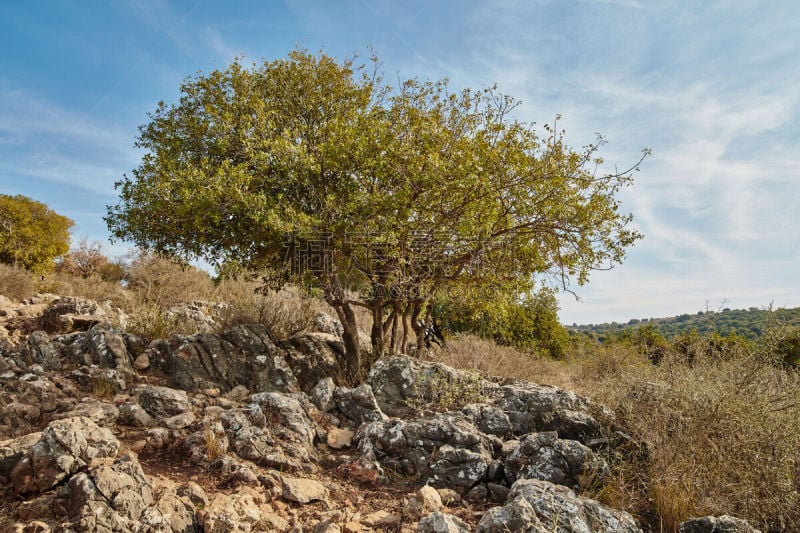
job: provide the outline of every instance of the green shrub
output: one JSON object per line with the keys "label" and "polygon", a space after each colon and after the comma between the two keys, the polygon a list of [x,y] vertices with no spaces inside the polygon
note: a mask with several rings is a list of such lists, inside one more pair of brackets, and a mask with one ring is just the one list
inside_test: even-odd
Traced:
{"label": "green shrub", "polygon": [[547,288],[527,293],[520,298],[512,291],[503,291],[484,293],[462,293],[445,295],[436,303],[434,313],[445,331],[457,333],[470,333],[492,340],[502,345],[511,346],[531,352],[541,353],[557,358],[565,356],[569,343],[569,334],[558,319],[558,305],[554,292]]}

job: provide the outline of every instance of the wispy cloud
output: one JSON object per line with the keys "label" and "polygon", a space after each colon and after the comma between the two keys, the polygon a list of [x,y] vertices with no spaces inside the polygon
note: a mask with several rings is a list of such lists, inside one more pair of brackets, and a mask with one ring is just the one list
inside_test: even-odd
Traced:
{"label": "wispy cloud", "polygon": [[0,166],[5,172],[34,177],[79,187],[105,195],[113,191],[113,182],[134,165],[139,156],[132,147],[135,128],[125,128],[89,119],[79,112],[67,109],[22,91],[2,89],[0,93],[0,138],[4,139],[0,147],[0,154],[4,155]]}

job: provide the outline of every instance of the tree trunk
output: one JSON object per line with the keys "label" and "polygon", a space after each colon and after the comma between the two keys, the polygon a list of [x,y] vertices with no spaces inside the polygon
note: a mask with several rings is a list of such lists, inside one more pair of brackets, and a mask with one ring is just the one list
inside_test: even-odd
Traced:
{"label": "tree trunk", "polygon": [[355,385],[361,376],[361,358],[357,324],[355,314],[348,303],[334,303],[333,306],[343,327],[343,339],[345,350],[345,356],[343,374],[349,385]]}
{"label": "tree trunk", "polygon": [[383,324],[383,298],[377,297],[371,302],[372,320],[371,336],[372,350],[372,359],[377,360],[383,356],[384,348],[384,340],[385,334]]}
{"label": "tree trunk", "polygon": [[404,311],[403,309],[402,322],[403,329],[402,342],[400,348],[400,353],[406,353],[407,351],[408,336],[410,328],[409,319],[409,315],[411,311],[411,305],[407,302]]}

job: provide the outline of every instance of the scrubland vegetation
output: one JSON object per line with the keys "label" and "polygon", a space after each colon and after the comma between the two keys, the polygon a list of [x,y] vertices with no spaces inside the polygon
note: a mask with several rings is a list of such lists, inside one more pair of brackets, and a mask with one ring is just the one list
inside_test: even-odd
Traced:
{"label": "scrubland vegetation", "polygon": [[[451,334],[445,348],[431,351],[426,356],[459,368],[473,369],[490,376],[516,377],[573,390],[611,408],[616,414],[613,452],[611,480],[584,489],[601,502],[633,513],[643,523],[664,531],[675,531],[679,522],[693,516],[726,513],[746,518],[766,530],[786,530],[800,522],[800,416],[800,379],[794,365],[800,337],[800,328],[771,317],[758,339],[694,333],[667,340],[654,332],[627,335],[602,343],[585,335],[573,335],[558,359],[536,350],[504,346],[470,333]],[[186,300],[224,301],[219,320],[226,326],[241,322],[257,322],[267,325],[278,338],[307,328],[315,310],[330,310],[325,303],[293,287],[277,292],[258,293],[259,281],[241,278],[216,282],[204,272],[141,253],[120,266],[124,281],[103,281],[97,273],[86,278],[62,272],[41,277],[6,265],[0,265],[0,293],[20,300],[40,290],[113,302],[130,314],[130,330],[149,338],[192,332],[188,323],[168,313],[168,308]],[[362,318],[366,334],[369,319],[367,312]]]}

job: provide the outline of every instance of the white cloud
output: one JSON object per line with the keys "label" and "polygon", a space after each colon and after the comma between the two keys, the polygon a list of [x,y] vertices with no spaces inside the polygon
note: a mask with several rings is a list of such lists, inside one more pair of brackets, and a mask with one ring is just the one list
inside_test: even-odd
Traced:
{"label": "white cloud", "polygon": [[126,128],[103,123],[90,117],[20,91],[2,90],[0,94],[0,137],[3,141],[0,145],[0,154],[4,154],[0,167],[3,171],[67,184],[106,195],[113,191],[113,182],[136,165],[138,155],[133,147],[133,127]]}

